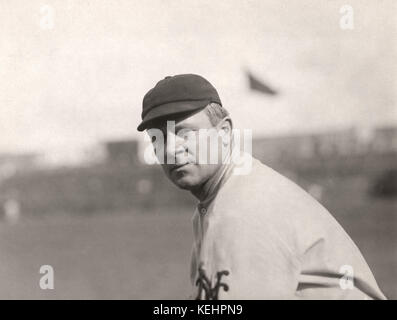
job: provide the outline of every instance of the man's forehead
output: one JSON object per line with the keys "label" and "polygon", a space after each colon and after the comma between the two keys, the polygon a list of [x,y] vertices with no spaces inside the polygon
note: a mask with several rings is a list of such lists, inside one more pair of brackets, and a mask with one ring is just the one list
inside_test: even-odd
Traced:
{"label": "man's forehead", "polygon": [[149,127],[154,128],[164,131],[167,129],[167,124],[171,125],[174,124],[176,128],[193,128],[191,127],[198,128],[208,128],[212,126],[210,121],[208,117],[203,110],[199,112],[181,115],[174,115],[163,118],[156,121]]}

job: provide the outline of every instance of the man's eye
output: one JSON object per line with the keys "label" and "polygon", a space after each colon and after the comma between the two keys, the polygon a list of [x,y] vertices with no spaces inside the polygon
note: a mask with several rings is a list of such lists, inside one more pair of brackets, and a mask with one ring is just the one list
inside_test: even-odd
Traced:
{"label": "man's eye", "polygon": [[182,129],[178,131],[177,134],[178,135],[182,137],[186,137],[193,134],[199,130],[193,129]]}

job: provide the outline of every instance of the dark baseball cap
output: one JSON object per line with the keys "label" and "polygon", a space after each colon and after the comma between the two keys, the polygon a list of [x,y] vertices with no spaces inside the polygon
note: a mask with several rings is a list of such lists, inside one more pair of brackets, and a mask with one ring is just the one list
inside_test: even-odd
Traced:
{"label": "dark baseball cap", "polygon": [[204,78],[195,74],[179,74],[181,75],[168,76],[161,80],[150,90],[146,94],[143,99],[142,121],[137,128],[138,131],[143,131],[149,127],[153,122],[162,118],[166,119],[169,116],[197,111],[206,107],[209,103],[214,102],[223,105],[215,88]]}

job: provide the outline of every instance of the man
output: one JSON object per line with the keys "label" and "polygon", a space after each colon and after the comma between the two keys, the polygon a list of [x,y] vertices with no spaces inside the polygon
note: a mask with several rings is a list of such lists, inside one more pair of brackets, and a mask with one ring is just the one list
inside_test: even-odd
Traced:
{"label": "man", "polygon": [[[199,201],[193,217],[194,240],[191,266],[192,298],[201,299],[385,299],[360,251],[342,228],[320,204],[298,186],[247,154],[241,154],[232,134],[232,121],[227,111],[223,107],[216,89],[206,80],[200,76],[192,74],[184,74],[165,78],[146,94],[143,100],[142,122],[138,127],[139,131],[147,130],[152,139],[157,156],[167,177],[181,189],[189,190]],[[236,171],[244,166],[251,169]]]}

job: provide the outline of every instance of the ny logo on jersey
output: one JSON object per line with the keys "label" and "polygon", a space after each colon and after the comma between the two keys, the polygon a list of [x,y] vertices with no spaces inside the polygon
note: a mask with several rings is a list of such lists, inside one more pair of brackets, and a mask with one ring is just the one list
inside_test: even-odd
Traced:
{"label": "ny logo on jersey", "polygon": [[218,300],[219,291],[222,287],[225,292],[229,291],[229,286],[225,283],[221,283],[222,276],[228,276],[230,272],[226,270],[217,272],[216,277],[216,282],[213,287],[211,282],[207,276],[203,268],[203,264],[201,264],[198,270],[199,274],[198,278],[196,282],[196,286],[198,286],[198,294],[195,300]]}

